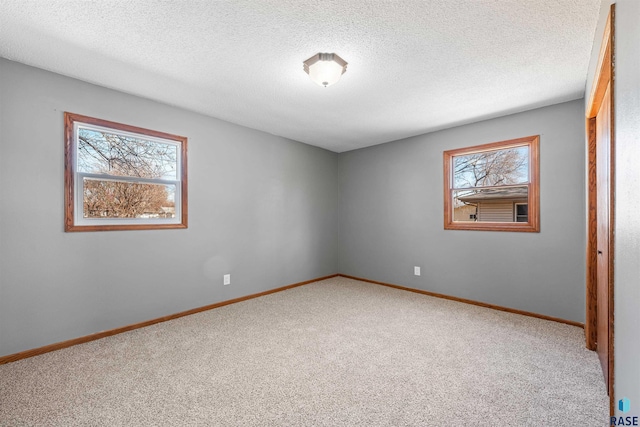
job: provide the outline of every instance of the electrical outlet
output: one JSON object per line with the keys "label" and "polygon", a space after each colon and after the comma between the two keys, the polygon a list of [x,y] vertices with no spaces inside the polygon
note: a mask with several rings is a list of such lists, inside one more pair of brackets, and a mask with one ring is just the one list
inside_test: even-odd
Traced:
{"label": "electrical outlet", "polygon": [[223,284],[225,285],[229,285],[231,280],[230,278],[230,274],[225,274],[223,277]]}
{"label": "electrical outlet", "polygon": [[420,276],[421,274],[421,267],[417,266],[414,266],[414,275],[416,276]]}

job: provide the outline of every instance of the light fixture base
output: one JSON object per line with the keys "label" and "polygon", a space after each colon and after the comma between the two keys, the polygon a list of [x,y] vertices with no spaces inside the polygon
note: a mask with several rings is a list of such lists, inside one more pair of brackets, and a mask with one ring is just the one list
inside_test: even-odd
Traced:
{"label": "light fixture base", "polygon": [[313,81],[319,85],[326,87],[336,83],[346,71],[348,63],[335,53],[318,53],[303,62],[303,68]]}

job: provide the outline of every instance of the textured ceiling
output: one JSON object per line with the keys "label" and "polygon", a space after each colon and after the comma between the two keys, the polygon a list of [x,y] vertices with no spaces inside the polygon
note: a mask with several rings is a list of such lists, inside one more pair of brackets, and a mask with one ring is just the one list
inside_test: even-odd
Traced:
{"label": "textured ceiling", "polygon": [[[0,0],[0,56],[107,87],[138,95],[327,149],[342,152],[444,128],[582,97],[599,9],[600,0],[343,0],[339,1],[263,0],[174,1],[144,0],[59,1]],[[319,52],[336,52],[350,64],[339,83],[325,89],[312,83],[302,68],[302,61]]]}

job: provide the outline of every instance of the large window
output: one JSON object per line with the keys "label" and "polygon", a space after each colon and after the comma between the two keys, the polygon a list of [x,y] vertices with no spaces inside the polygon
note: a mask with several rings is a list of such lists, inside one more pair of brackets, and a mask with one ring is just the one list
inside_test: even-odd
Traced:
{"label": "large window", "polygon": [[538,232],[540,228],[539,217],[539,135],[523,138],[453,150],[444,152],[444,185],[445,229],[484,230]]}
{"label": "large window", "polygon": [[65,231],[90,231],[144,229],[187,228],[187,138],[65,112]]}

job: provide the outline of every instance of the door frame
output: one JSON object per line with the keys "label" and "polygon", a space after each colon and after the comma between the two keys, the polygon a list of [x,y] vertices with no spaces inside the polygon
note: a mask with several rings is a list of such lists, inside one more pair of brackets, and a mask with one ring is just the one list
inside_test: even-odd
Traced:
{"label": "door frame", "polygon": [[591,350],[596,350],[597,346],[597,229],[597,199],[596,184],[597,180],[596,161],[596,118],[608,85],[610,85],[609,95],[611,99],[610,154],[610,165],[609,181],[610,195],[609,218],[609,256],[608,262],[609,268],[608,287],[609,300],[608,321],[609,325],[608,344],[608,384],[606,384],[610,402],[610,415],[614,415],[614,340],[614,233],[615,179],[614,159],[615,137],[615,92],[614,88],[615,80],[614,70],[615,26],[615,4],[612,4],[607,19],[595,74],[586,111],[587,159],[588,202],[587,219],[586,275],[586,314],[585,331],[586,347]]}

